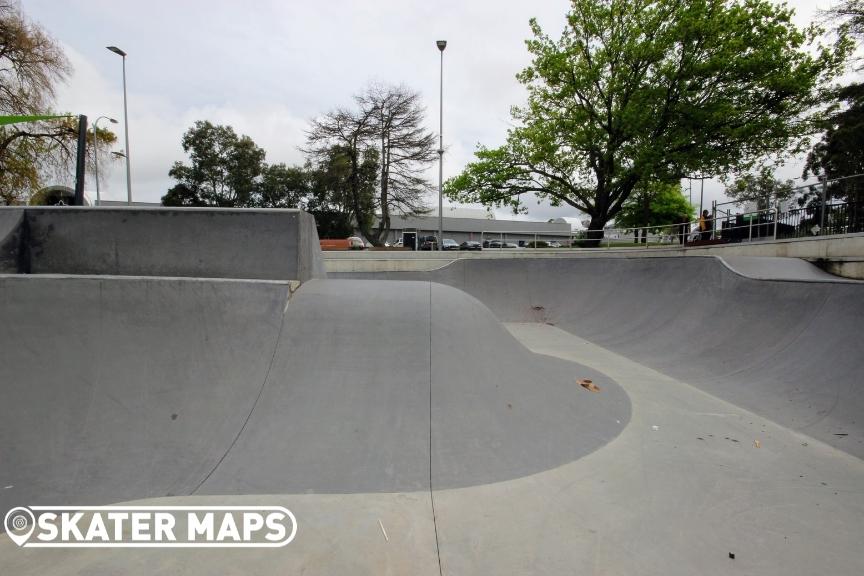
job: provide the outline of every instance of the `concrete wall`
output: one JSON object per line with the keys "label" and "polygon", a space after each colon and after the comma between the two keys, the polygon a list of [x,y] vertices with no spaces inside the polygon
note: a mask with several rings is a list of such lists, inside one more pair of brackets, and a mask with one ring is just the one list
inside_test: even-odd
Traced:
{"label": "concrete wall", "polygon": [[0,210],[0,274],[14,273],[18,272],[19,255],[21,247],[21,242],[22,222],[24,214],[24,209],[20,208],[8,208]]}
{"label": "concrete wall", "polygon": [[467,259],[538,258],[542,259],[573,258],[614,258],[704,256],[712,255],[728,257],[739,256],[764,256],[801,258],[813,262],[832,274],[855,279],[864,279],[864,234],[855,234],[839,237],[809,238],[684,248],[675,246],[666,248],[655,247],[651,248],[642,247],[585,249],[510,249],[506,250],[490,249],[479,252],[455,251],[450,252],[372,251],[328,252],[323,254],[326,271],[339,273],[358,272],[394,272],[434,270],[458,260]]}
{"label": "concrete wall", "polygon": [[0,209],[0,271],[45,274],[201,277],[279,280],[303,280],[324,275],[313,217],[299,210],[263,210],[200,208],[139,208],[28,207]]}
{"label": "concrete wall", "polygon": [[687,248],[686,252],[696,254],[709,254],[724,255],[793,257],[813,260],[849,257],[864,257],[864,233],[859,233],[840,236],[831,236],[770,241],[758,241],[750,243],[743,243]]}

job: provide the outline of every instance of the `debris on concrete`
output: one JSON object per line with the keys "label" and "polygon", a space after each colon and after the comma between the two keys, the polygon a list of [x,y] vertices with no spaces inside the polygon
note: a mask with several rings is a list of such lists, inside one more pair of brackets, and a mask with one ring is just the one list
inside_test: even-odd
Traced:
{"label": "debris on concrete", "polygon": [[389,542],[389,538],[384,527],[382,522],[380,518],[379,517],[378,522],[386,542]]}
{"label": "debris on concrete", "polygon": [[661,428],[660,427],[656,425],[652,425],[652,429],[653,431],[657,431]]}
{"label": "debris on concrete", "polygon": [[761,448],[761,441],[757,439],[758,440],[754,440],[754,447],[757,448]]}
{"label": "debris on concrete", "polygon": [[576,381],[584,388],[590,391],[595,392],[599,392],[600,388],[590,379],[581,379]]}
{"label": "debris on concrete", "polygon": [[735,558],[735,554],[731,552],[729,552],[729,558],[734,560]]}

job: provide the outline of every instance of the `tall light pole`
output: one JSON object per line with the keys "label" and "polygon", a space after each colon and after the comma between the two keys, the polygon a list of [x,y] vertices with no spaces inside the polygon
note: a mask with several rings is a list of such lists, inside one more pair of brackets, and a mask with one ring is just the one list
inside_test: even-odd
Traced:
{"label": "tall light pole", "polygon": [[438,151],[439,159],[439,172],[438,207],[439,211],[438,224],[438,251],[443,250],[443,199],[442,195],[443,181],[443,156],[444,152],[443,145],[443,53],[447,45],[447,40],[440,40],[435,41],[440,53],[440,74],[439,113],[439,147]]}
{"label": "tall light pole", "polygon": [[125,60],[127,53],[115,46],[110,46],[106,48],[122,57],[123,77],[124,109],[125,141],[126,146],[125,153],[126,157],[127,195],[127,203],[131,205],[132,201],[131,179],[130,156],[129,140],[128,117],[127,99],[126,78]]}
{"label": "tall light pole", "polygon": [[117,124],[117,120],[106,116],[101,116],[96,119],[93,125],[94,140],[93,144],[94,158],[94,168],[96,188],[96,205],[99,206],[101,202],[99,182],[98,161],[98,122],[103,119],[109,120],[112,124]]}

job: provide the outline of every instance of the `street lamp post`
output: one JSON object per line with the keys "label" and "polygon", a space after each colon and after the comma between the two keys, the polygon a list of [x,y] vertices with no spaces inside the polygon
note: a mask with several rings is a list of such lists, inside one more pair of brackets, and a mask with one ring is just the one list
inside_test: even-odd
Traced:
{"label": "street lamp post", "polygon": [[103,119],[105,119],[114,124],[117,124],[117,120],[106,116],[101,116],[94,121],[93,127],[94,143],[93,141],[94,161],[94,172],[96,188],[96,204],[98,207],[101,203],[98,166],[98,122]]}
{"label": "street lamp post", "polygon": [[131,205],[132,201],[131,179],[130,156],[129,140],[128,117],[127,99],[126,78],[125,60],[127,53],[115,46],[109,46],[107,49],[121,56],[122,60],[123,78],[124,108],[124,116],[125,142],[126,146],[125,153],[126,158],[127,194],[127,203]]}
{"label": "street lamp post", "polygon": [[443,199],[442,195],[443,181],[443,156],[444,152],[443,145],[443,53],[447,45],[447,40],[439,40],[435,41],[440,53],[440,82],[439,105],[439,147],[438,151],[439,159],[439,175],[438,198],[438,209],[439,213],[438,222],[438,251],[443,250]]}

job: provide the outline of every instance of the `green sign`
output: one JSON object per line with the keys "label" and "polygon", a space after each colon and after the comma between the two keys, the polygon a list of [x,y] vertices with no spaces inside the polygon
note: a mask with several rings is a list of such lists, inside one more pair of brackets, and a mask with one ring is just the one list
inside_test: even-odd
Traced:
{"label": "green sign", "polygon": [[71,115],[13,115],[11,116],[0,116],[0,125],[5,125],[28,122],[32,122],[46,120],[71,117]]}

